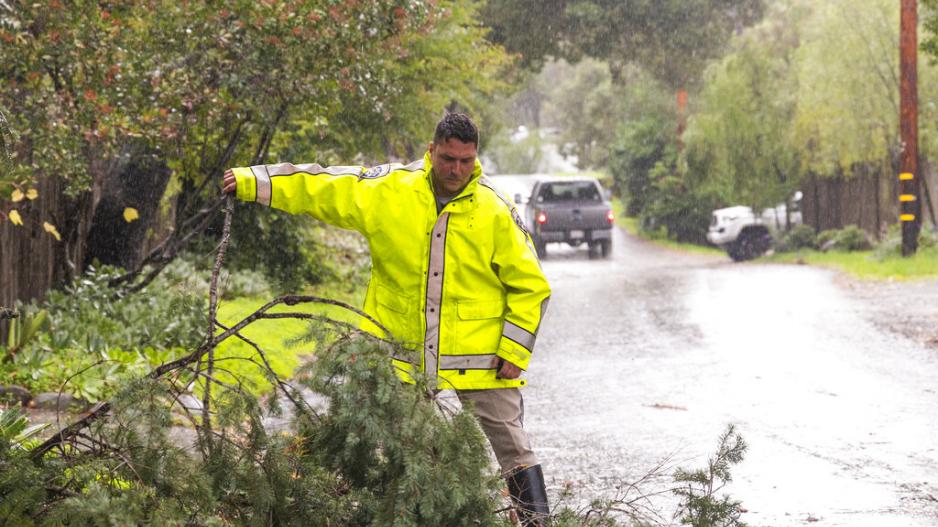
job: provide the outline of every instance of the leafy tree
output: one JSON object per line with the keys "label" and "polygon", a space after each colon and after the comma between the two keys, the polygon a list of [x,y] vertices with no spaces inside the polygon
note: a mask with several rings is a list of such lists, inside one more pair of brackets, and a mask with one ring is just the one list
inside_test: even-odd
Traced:
{"label": "leafy tree", "polygon": [[[446,2],[283,0],[229,2],[223,6],[211,3],[140,0],[112,5],[85,3],[67,8],[58,0],[30,3],[16,1],[0,3],[0,71],[3,75],[0,107],[9,109],[10,128],[22,134],[13,151],[15,167],[0,178],[0,196],[42,176],[60,179],[70,199],[61,232],[67,247],[82,247],[87,241],[78,221],[80,211],[95,207],[90,189],[98,188],[104,204],[91,226],[89,257],[106,261],[116,249],[102,244],[124,239],[123,251],[139,254],[146,237],[128,232],[146,233],[160,222],[159,210],[170,212],[170,237],[144,256],[114,263],[161,266],[173,258],[191,237],[211,224],[217,207],[217,181],[224,167],[269,161],[274,146],[277,154],[306,153],[380,157],[425,141],[426,127],[454,99],[467,108],[479,107],[483,98],[502,85],[494,77],[508,62],[503,52],[482,40],[482,29],[474,22],[475,4],[463,0]],[[129,196],[162,194],[168,191],[163,209],[141,210],[133,224],[122,217]],[[290,135],[283,142],[275,142],[283,129]]]}
{"label": "leafy tree", "polygon": [[787,199],[799,183],[801,170],[799,153],[792,141],[791,134],[797,101],[798,79],[792,67],[792,60],[797,47],[797,13],[775,12],[762,23],[744,32],[731,46],[732,52],[709,68],[699,110],[692,116],[685,138],[686,179],[715,188],[729,203],[744,203],[758,210]]}
{"label": "leafy tree", "polygon": [[486,22],[493,30],[490,37],[510,50],[521,53],[524,63],[536,67],[541,66],[545,57],[562,57],[576,59],[585,56],[608,60],[615,77],[630,64],[637,64],[674,88],[685,87],[697,78],[708,60],[719,56],[727,39],[732,32],[759,18],[763,9],[761,0],[549,0],[545,2],[497,0],[490,0],[484,12]]}
{"label": "leafy tree", "polygon": [[526,136],[521,137],[515,136],[505,131],[499,134],[491,148],[486,151],[486,155],[490,156],[498,172],[502,174],[533,174],[541,172],[545,141],[540,137],[541,129],[526,132]]}
{"label": "leafy tree", "polygon": [[643,72],[636,72],[635,77],[627,84],[623,104],[627,109],[627,113],[616,129],[610,152],[609,170],[626,205],[626,213],[631,216],[639,216],[656,193],[653,173],[660,162],[674,170],[677,152],[674,136],[677,120],[671,98],[661,84]]}
{"label": "leafy tree", "polygon": [[[799,77],[794,131],[796,144],[802,153],[803,169],[822,176],[851,176],[863,170],[874,171],[884,177],[892,178],[901,146],[898,133],[899,98],[898,57],[899,10],[893,1],[883,0],[859,3],[837,0],[820,4],[791,1],[792,6],[807,11],[799,37],[800,44],[794,58],[795,74]],[[938,111],[934,103],[938,98],[938,70],[933,61],[921,59],[919,64],[920,134],[920,154],[925,161],[938,155]],[[926,31],[921,44],[926,55],[933,53],[935,38]],[[925,10],[924,29],[935,28],[935,14]]]}
{"label": "leafy tree", "polygon": [[[685,127],[684,106],[675,113],[673,92],[677,90],[679,99],[686,100],[686,89],[694,87],[708,61],[721,55],[731,34],[759,19],[764,8],[762,0],[695,0],[691,1],[613,0],[548,0],[526,9],[515,2],[491,0],[483,12],[487,24],[493,29],[489,38],[521,54],[523,64],[533,69],[545,68],[542,77],[551,78],[558,68],[564,73],[544,89],[527,90],[525,100],[538,127],[542,120],[559,129],[563,151],[577,156],[579,166],[585,168],[611,167],[622,189],[631,187],[631,194],[640,201],[649,184],[646,173],[659,162],[667,143],[680,149],[680,136]],[[663,84],[653,88],[657,99],[653,109],[637,110],[626,91],[637,80],[643,87],[653,84],[642,76],[649,75]],[[650,133],[656,124],[665,125],[673,120],[675,125],[669,126],[670,138]],[[544,63],[550,57],[583,62],[573,69],[560,62]],[[665,106],[657,104],[667,90],[672,91]],[[633,201],[629,211],[637,214],[642,205]],[[551,106],[555,108],[557,119],[550,120]],[[541,101],[546,101],[544,113],[540,111]],[[586,56],[603,62],[583,60]]]}
{"label": "leafy tree", "polygon": [[888,171],[891,156],[896,154],[898,135],[898,9],[894,2],[879,0],[860,4],[837,0],[821,4],[812,4],[811,13],[802,23],[801,43],[796,54],[795,74],[798,78],[797,107],[794,124],[795,140],[803,154],[804,168],[820,175],[852,174],[853,168],[863,164],[875,164]]}
{"label": "leafy tree", "polygon": [[627,64],[639,64],[647,71],[673,88],[685,88],[698,79],[708,60],[719,57],[727,40],[734,31],[759,18],[763,9],[761,0],[632,0],[625,2],[613,0],[583,0],[569,2],[565,11],[574,28],[578,28],[571,37],[576,50],[581,53],[608,59],[614,72],[622,71]]}
{"label": "leafy tree", "polygon": [[618,123],[624,113],[624,100],[622,87],[613,83],[606,64],[593,60],[585,60],[575,65],[558,64],[545,72],[545,77],[552,80],[554,85],[549,107],[544,111],[550,116],[545,120],[559,129],[564,152],[577,156],[579,166],[583,168],[604,167],[608,160],[608,148]]}

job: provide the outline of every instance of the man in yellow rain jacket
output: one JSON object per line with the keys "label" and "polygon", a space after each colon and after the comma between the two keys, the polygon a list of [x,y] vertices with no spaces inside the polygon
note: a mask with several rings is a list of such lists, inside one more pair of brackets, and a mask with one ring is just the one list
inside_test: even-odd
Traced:
{"label": "man in yellow rain jacket", "polygon": [[[306,213],[325,222],[362,233],[369,243],[373,266],[364,308],[415,355],[391,359],[403,380],[408,381],[411,373],[436,375],[438,389],[455,389],[462,403],[470,403],[491,444],[526,524],[541,525],[549,514],[543,476],[523,427],[523,401],[518,388],[526,383],[520,373],[528,368],[550,293],[531,240],[512,202],[493,188],[477,161],[478,130],[465,114],[449,113],[440,121],[424,158],[408,165],[388,164],[374,167],[277,164],[229,169],[224,176],[224,192],[235,192],[239,200],[253,202],[294,213]],[[366,323],[365,329],[378,333],[378,328]]]}

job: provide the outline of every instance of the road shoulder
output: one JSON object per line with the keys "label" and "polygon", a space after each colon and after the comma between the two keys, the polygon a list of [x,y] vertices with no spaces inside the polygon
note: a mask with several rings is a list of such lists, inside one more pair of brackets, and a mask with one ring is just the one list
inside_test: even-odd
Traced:
{"label": "road shoulder", "polygon": [[863,305],[865,310],[864,317],[876,326],[914,341],[938,353],[938,305],[935,301],[938,296],[938,279],[931,279],[892,281],[859,280],[839,272],[836,276],[835,282]]}

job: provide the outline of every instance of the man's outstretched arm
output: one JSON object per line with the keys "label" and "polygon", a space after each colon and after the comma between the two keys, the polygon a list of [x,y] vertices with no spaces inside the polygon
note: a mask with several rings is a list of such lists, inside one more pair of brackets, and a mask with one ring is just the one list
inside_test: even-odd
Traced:
{"label": "man's outstretched arm", "polygon": [[376,179],[361,179],[368,169],[361,166],[346,166],[326,167],[316,164],[295,165],[287,163],[233,168],[226,171],[223,176],[223,192],[235,194],[240,201],[257,203],[289,212],[308,214],[328,223],[344,228],[365,232],[365,215],[373,198],[371,190],[377,185]]}

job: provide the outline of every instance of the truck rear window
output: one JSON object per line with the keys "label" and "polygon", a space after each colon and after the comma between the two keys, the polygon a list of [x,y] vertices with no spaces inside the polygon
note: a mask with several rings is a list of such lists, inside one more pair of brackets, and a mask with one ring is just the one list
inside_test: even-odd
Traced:
{"label": "truck rear window", "polygon": [[554,182],[545,184],[540,190],[539,197],[545,202],[578,201],[601,201],[602,199],[597,187],[593,182],[587,181],[573,181],[569,182]]}

